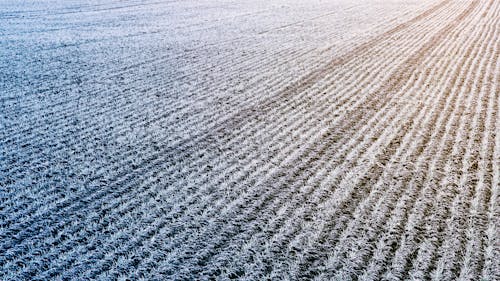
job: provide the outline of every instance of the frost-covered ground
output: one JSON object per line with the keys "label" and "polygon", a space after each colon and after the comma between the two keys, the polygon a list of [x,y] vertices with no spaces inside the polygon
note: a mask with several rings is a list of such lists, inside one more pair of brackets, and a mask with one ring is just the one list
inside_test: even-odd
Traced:
{"label": "frost-covered ground", "polygon": [[0,0],[0,280],[208,280],[212,279],[277,280],[500,280],[500,212],[498,194],[500,187],[500,0],[269,0],[48,1]]}

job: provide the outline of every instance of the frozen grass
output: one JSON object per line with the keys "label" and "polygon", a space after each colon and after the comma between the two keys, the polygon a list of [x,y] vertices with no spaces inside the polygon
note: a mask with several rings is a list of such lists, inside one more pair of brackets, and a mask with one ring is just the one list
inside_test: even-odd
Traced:
{"label": "frozen grass", "polygon": [[388,0],[168,1],[25,1],[3,0],[0,5],[0,280],[113,280],[117,279],[170,280],[244,279],[251,280],[500,280],[498,191],[500,187],[500,96],[500,1],[490,0]]}

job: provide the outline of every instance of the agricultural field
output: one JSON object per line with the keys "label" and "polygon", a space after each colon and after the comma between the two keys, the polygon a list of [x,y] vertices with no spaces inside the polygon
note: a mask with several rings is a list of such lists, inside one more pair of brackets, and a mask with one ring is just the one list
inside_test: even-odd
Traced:
{"label": "agricultural field", "polygon": [[471,280],[500,281],[500,97],[500,0],[94,0],[0,0],[0,280]]}

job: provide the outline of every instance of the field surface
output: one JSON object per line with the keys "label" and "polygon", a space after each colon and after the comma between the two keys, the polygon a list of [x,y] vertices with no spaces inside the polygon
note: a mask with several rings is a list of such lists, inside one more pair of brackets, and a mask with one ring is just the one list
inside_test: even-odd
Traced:
{"label": "field surface", "polygon": [[28,1],[0,0],[0,280],[483,280],[500,281],[500,109],[500,0],[250,0],[146,0]]}

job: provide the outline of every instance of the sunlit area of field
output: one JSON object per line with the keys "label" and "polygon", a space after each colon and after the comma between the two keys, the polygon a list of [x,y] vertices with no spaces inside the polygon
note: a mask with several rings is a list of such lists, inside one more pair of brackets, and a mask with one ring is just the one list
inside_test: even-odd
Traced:
{"label": "sunlit area of field", "polygon": [[467,280],[500,281],[500,208],[498,198],[500,186],[500,0],[144,0],[46,0],[32,1],[0,0],[0,280]]}

